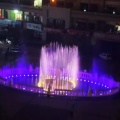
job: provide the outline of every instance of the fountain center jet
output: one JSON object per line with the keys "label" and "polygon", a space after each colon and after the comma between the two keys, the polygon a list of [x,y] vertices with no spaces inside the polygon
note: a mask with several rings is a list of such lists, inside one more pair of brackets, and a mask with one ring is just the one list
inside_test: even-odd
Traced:
{"label": "fountain center jet", "polygon": [[39,82],[38,85],[39,87],[43,87],[46,90],[48,90],[48,87],[51,86],[51,90],[59,89],[72,90],[76,87],[77,83],[78,74],[79,68],[79,61],[78,52],[78,48],[77,46],[67,47],[69,46],[64,46],[56,44],[50,44],[49,47],[43,46],[41,51],[40,64]]}

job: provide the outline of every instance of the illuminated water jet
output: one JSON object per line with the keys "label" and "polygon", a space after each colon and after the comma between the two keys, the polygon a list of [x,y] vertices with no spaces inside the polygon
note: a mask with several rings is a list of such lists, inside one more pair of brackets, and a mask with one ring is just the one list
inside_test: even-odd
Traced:
{"label": "illuminated water jet", "polygon": [[48,90],[50,85],[50,94],[54,95],[73,96],[99,96],[110,95],[115,93],[118,92],[119,88],[118,84],[113,78],[113,77],[102,74],[98,74],[99,71],[96,70],[96,65],[98,65],[94,62],[93,68],[94,68],[92,72],[90,73],[86,71],[80,71],[80,67],[79,64],[80,60],[78,54],[78,47],[76,46],[69,47],[65,46],[64,47],[60,45],[56,44],[50,44],[48,47],[44,46],[42,47],[40,61],[40,66],[33,68],[31,64],[29,64],[25,56],[21,57],[21,59],[19,59],[18,64],[14,66],[7,65],[0,69],[0,78],[1,76],[0,84],[6,85],[14,88],[31,92],[35,92],[43,94],[47,94],[47,90]]}
{"label": "illuminated water jet", "polygon": [[41,51],[40,66],[39,81],[38,86],[41,87],[42,87],[47,90],[50,83],[52,91],[53,90],[56,89],[62,89],[71,90],[75,88],[77,84],[78,73],[79,69],[79,62],[78,51],[78,47],[76,46],[70,47],[64,46],[64,47],[57,44],[50,44],[50,46],[48,47],[44,46]]}

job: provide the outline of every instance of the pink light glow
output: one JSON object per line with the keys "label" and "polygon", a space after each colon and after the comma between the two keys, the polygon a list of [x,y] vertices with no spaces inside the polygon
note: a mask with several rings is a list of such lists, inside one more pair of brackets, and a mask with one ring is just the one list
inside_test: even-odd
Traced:
{"label": "pink light glow", "polygon": [[[43,79],[41,77],[41,76],[44,77],[43,83],[47,79],[52,79],[55,75],[56,76],[53,82],[55,88],[57,88],[61,87],[61,89],[69,89],[68,84],[68,83],[70,80],[73,85],[73,82],[75,87],[77,83],[77,82],[79,67],[79,62],[78,51],[78,47],[75,46],[71,47],[63,47],[59,45],[55,44],[50,44],[49,48],[45,47],[47,46],[42,47],[40,62],[40,73],[39,80]],[[62,83],[58,83],[58,82],[60,79]],[[65,79],[67,75],[68,79],[65,80]],[[52,75],[53,77],[51,77]],[[66,81],[68,82],[65,82]]]}

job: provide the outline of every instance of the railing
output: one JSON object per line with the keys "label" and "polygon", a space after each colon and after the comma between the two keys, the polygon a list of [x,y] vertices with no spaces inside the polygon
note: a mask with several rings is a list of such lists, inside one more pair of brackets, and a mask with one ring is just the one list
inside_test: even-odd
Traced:
{"label": "railing", "polygon": [[96,31],[93,35],[93,38],[98,39],[109,41],[114,40],[115,41],[119,41],[120,43],[120,35],[118,34],[110,34],[104,33],[106,34],[102,33],[97,33]]}
{"label": "railing", "polygon": [[83,90],[67,90],[55,89],[54,91],[50,91],[49,93],[46,91],[41,87],[32,86],[26,85],[28,86],[21,84],[14,84],[10,81],[5,80],[7,79],[0,78],[0,84],[1,84],[5,86],[11,87],[15,89],[26,91],[36,93],[47,95],[50,94],[48,95],[57,96],[63,96],[80,97],[84,96],[85,97],[90,96],[94,96],[92,97],[97,96],[95,97],[100,96],[106,96],[114,94],[118,92],[119,91],[118,87],[115,87],[111,89],[101,90],[97,89],[99,90],[96,90],[92,93],[91,94],[88,90],[88,93]]}
{"label": "railing", "polygon": [[[1,78],[0,83],[1,84],[18,89],[27,91],[32,92],[44,94],[47,94],[47,91],[46,91],[42,88],[37,87],[37,84],[39,80],[39,76],[40,68],[38,67],[35,68],[37,69],[33,69],[31,66],[27,69],[28,68],[21,68],[17,69],[15,68],[11,68],[8,66],[2,69],[4,70],[0,70],[0,74]],[[87,72],[88,71],[81,71],[80,70],[78,80],[77,78],[78,83],[83,82],[85,82],[87,84],[97,85],[105,88],[101,90],[97,89],[95,89],[93,94],[91,95],[94,96],[100,96],[109,95],[113,94],[117,92],[119,87],[118,83],[112,80],[113,81],[109,81],[112,79],[106,78],[104,79],[97,75],[92,74]],[[86,92],[83,90],[67,90],[59,89],[61,90],[56,89],[53,91],[51,91],[51,95],[68,96],[89,96],[88,92]],[[24,77],[27,77],[25,76],[29,77],[29,79],[34,77],[35,78],[34,82],[35,82],[34,86],[31,86],[33,84],[28,85],[24,84],[24,85],[20,83],[14,82],[14,77],[16,80],[19,76],[21,80],[23,76]],[[67,77],[67,80],[69,80],[72,78]],[[108,82],[105,81],[108,79]],[[53,71],[51,72],[53,73],[55,72]],[[52,76],[53,78],[56,76]],[[51,69],[49,70],[51,71]],[[64,77],[66,77],[65,75]],[[12,79],[13,81],[11,81]]]}
{"label": "railing", "polygon": [[89,79],[93,78],[93,75],[89,73],[85,72],[80,72],[80,77],[84,79],[85,77],[85,79]]}
{"label": "railing", "polygon": [[[23,68],[18,68],[20,69],[13,68],[9,68],[9,66],[4,68],[2,69],[4,70],[0,70],[0,76],[4,77],[4,78],[9,76],[13,77],[12,76],[23,74],[23,75],[26,74],[24,75],[33,74],[37,74],[35,75],[39,76],[40,69],[41,68],[37,67],[34,69],[31,67],[27,68],[29,69]],[[98,77],[101,79],[99,75],[94,74],[86,72],[79,71],[81,72],[77,73],[79,74],[78,78],[79,80],[82,79],[95,81],[93,80],[98,79]],[[50,70],[52,69],[49,70],[53,72],[51,73],[54,73],[54,70]],[[68,77],[66,76],[61,76],[64,77]],[[53,76],[55,75],[51,75],[49,76]],[[69,76],[69,78],[71,77],[73,76]]]}

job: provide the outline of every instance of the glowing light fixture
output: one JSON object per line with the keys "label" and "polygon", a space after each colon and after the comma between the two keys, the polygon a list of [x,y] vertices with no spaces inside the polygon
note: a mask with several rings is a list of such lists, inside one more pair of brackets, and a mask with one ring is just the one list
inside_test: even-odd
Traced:
{"label": "glowing light fixture", "polygon": [[116,14],[115,10],[114,12],[113,10],[113,14]]}
{"label": "glowing light fixture", "polygon": [[14,13],[18,13],[19,11],[18,10],[14,10]]}

